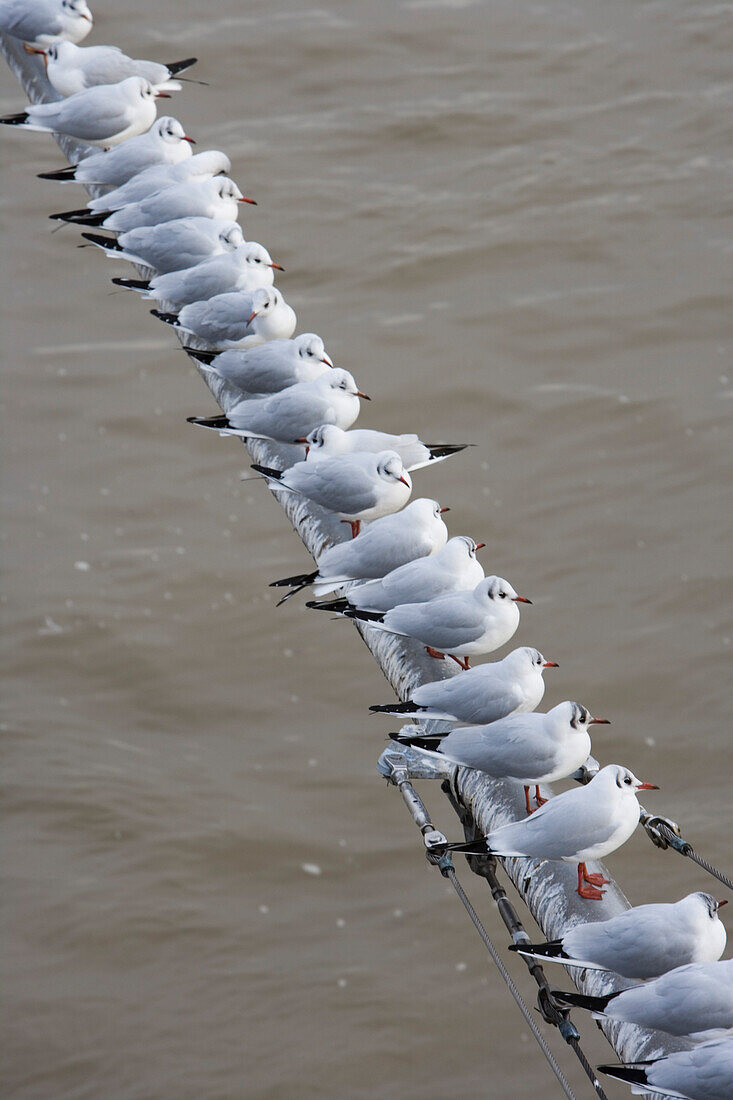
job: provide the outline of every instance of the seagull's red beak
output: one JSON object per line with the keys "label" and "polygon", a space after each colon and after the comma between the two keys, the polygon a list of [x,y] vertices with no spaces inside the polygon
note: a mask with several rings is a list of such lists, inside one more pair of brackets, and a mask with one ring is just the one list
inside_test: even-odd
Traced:
{"label": "seagull's red beak", "polygon": [[531,600],[525,597],[521,596],[517,596],[513,598],[513,602],[518,602],[528,604],[533,604]]}
{"label": "seagull's red beak", "polygon": [[405,479],[404,477],[400,477],[398,480],[402,483],[409,488],[410,488],[410,482]]}
{"label": "seagull's red beak", "polygon": [[486,544],[482,542],[478,543],[477,543],[475,548],[477,552],[480,549],[485,548]]}
{"label": "seagull's red beak", "polygon": [[196,141],[188,136],[184,135],[181,140],[185,141],[192,145],[196,144]]}
{"label": "seagull's red beak", "polygon": [[589,724],[611,724],[609,720],[592,717],[589,722]]}
{"label": "seagull's red beak", "polygon": [[285,270],[282,266],[277,263],[273,262],[272,262],[267,266],[269,266],[274,269],[284,272]]}
{"label": "seagull's red beak", "polygon": [[439,511],[440,514],[443,514],[451,510],[449,506],[445,506],[440,508]]}
{"label": "seagull's red beak", "polygon": [[331,360],[326,356],[325,355],[320,361],[329,367],[333,369],[333,364]]}
{"label": "seagull's red beak", "polygon": [[559,666],[558,662],[554,661],[545,661],[543,665],[543,667],[550,667],[554,668],[559,667]]}
{"label": "seagull's red beak", "polygon": [[308,442],[307,437],[297,437],[294,442],[300,444],[305,444]]}
{"label": "seagull's red beak", "polygon": [[[257,204],[256,200],[245,196],[243,196],[237,200],[240,203],[245,203],[254,205],[258,205]],[[273,266],[279,266],[277,265],[270,265]]]}
{"label": "seagull's red beak", "polygon": [[369,396],[362,392],[357,390],[356,392],[356,396],[357,396],[365,400],[366,400],[370,401],[371,399]]}
{"label": "seagull's red beak", "polygon": [[717,905],[718,909],[719,908],[727,904],[728,904],[728,899],[721,899],[723,900],[718,900]]}
{"label": "seagull's red beak", "polygon": [[637,790],[659,790],[660,788],[656,785],[646,782],[642,782],[637,785]]}
{"label": "seagull's red beak", "polygon": [[155,93],[155,98],[171,98],[171,94],[159,91]]}
{"label": "seagull's red beak", "polygon": [[253,320],[254,318],[258,316],[258,312],[254,311],[250,316],[247,321],[247,324],[250,324]]}

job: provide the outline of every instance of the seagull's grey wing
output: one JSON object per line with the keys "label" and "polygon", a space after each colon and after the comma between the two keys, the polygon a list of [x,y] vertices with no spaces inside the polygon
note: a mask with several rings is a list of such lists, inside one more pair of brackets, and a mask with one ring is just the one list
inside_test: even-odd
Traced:
{"label": "seagull's grey wing", "polygon": [[648,1082],[656,1088],[674,1090],[680,1096],[693,1096],[698,1100],[716,1100],[733,1095],[733,1038],[725,1038],[699,1045],[692,1050],[676,1052],[654,1063],[647,1071]]}
{"label": "seagull's grey wing", "polygon": [[719,962],[684,966],[676,969],[647,984],[625,991],[609,1003],[606,1012],[610,1016],[677,1035],[687,1035],[712,1029],[727,1029],[733,1027],[733,974],[727,964]]}
{"label": "seagull's grey wing", "polygon": [[[110,46],[100,47],[86,47],[81,59],[81,67],[87,87],[118,83],[130,76],[136,75],[143,76],[155,83],[148,74],[139,70],[135,62],[124,54],[120,49]],[[165,74],[161,79],[166,80]]]}
{"label": "seagull's grey wing", "polygon": [[[82,140],[93,141],[101,141],[126,129],[133,114],[129,103],[114,92],[111,85],[109,89],[102,87],[78,93],[57,104],[39,105],[28,110],[33,122],[37,114],[42,121],[70,133]],[[44,107],[53,108],[44,112]]]}
{"label": "seagull's grey wing", "polygon": [[23,0],[3,4],[0,10],[0,29],[27,42],[34,42],[39,35],[59,33],[61,25],[55,6],[43,0],[36,0],[32,8]]}
{"label": "seagull's grey wing", "polygon": [[657,976],[689,962],[695,944],[689,928],[675,920],[673,907],[666,904],[651,904],[628,910],[607,921],[579,925],[567,933],[563,939],[563,949],[574,958],[595,963],[629,978],[643,979]]}
{"label": "seagull's grey wing", "polygon": [[352,515],[373,507],[376,499],[377,487],[375,480],[367,468],[361,465],[343,463],[340,471],[329,460],[318,463],[309,465],[310,472],[301,491],[326,508],[334,512]]}
{"label": "seagull's grey wing", "polygon": [[608,812],[608,807],[601,803],[589,786],[565,792],[552,798],[530,817],[494,830],[488,837],[489,846],[499,854],[530,855],[548,859],[563,859],[587,848],[591,837],[594,845],[608,840],[616,830]]}
{"label": "seagull's grey wing", "polygon": [[385,625],[416,638],[439,650],[448,651],[479,638],[484,631],[484,615],[479,605],[471,598],[471,594],[462,592],[447,595],[428,602],[400,605],[389,612]]}
{"label": "seagull's grey wing", "polygon": [[455,762],[478,769],[498,778],[513,778],[519,780],[529,780],[546,775],[556,764],[555,744],[552,739],[541,733],[540,727],[514,723],[507,718],[504,730],[492,732],[490,727],[470,728],[457,728],[442,741],[439,751]]}

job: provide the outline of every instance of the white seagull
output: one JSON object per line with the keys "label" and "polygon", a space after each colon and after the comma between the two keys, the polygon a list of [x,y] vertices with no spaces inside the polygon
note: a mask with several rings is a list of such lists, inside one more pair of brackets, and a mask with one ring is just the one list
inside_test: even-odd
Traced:
{"label": "white seagull", "polygon": [[595,888],[609,882],[599,873],[588,873],[586,861],[601,859],[623,845],[638,825],[640,812],[636,796],[640,790],[656,790],[656,785],[641,781],[631,772],[622,766],[611,764],[601,769],[587,785],[554,796],[527,818],[505,825],[472,842],[445,845],[444,850],[461,852],[465,854],[493,854],[501,856],[522,856],[540,859],[578,863],[578,895],[590,900],[601,900],[604,891]]}
{"label": "white seagull", "polygon": [[107,184],[116,188],[125,184],[134,176],[153,166],[163,166],[174,165],[191,158],[194,140],[187,136],[180,122],[169,116],[161,116],[147,132],[130,139],[112,149],[90,154],[77,164],[68,166],[60,170],[39,174],[39,178],[58,181],[63,183],[74,182],[85,184]]}
{"label": "white seagull", "polygon": [[25,130],[70,136],[94,145],[114,146],[148,130],[156,120],[157,98],[170,98],[166,92],[157,92],[150,82],[140,77],[130,77],[116,84],[96,86],[56,102],[29,105],[24,111],[0,118],[1,123]]}
{"label": "white seagull", "polygon": [[193,348],[184,349],[203,369],[225,380],[244,393],[255,395],[279,392],[299,382],[311,381],[333,368],[333,362],[326,353],[322,337],[312,333],[305,333],[291,339],[277,339],[250,349],[234,349],[220,353],[203,352]]}
{"label": "white seagull", "polygon": [[[448,593],[425,603],[413,603],[400,605],[384,613],[354,610],[345,612],[345,616],[368,622],[376,628],[421,641],[430,655],[438,659],[449,656],[464,669],[469,667],[469,657],[491,652],[507,642],[515,633],[519,623],[519,603],[531,604],[531,600],[518,595],[509,583],[502,578],[493,575],[483,579],[471,590]],[[317,462],[312,469],[317,470],[322,464]]]}
{"label": "white seagull", "polygon": [[283,603],[303,588],[313,585],[316,595],[322,595],[352,581],[363,581],[383,576],[403,564],[435,554],[446,544],[448,532],[442,515],[450,509],[429,498],[419,498],[406,505],[403,510],[376,520],[368,525],[356,540],[343,542],[326,548],[317,558],[317,569],[310,573],[297,575],[272,582],[271,587],[287,587],[291,589],[278,603]]}
{"label": "white seagull", "polygon": [[132,230],[119,235],[118,239],[91,233],[81,233],[84,238],[103,250],[108,257],[121,259],[147,266],[160,273],[190,267],[213,256],[233,251],[244,243],[243,231],[238,223],[214,220],[206,217],[190,217]]}
{"label": "white seagull", "polygon": [[131,76],[143,77],[151,83],[157,91],[178,91],[183,86],[172,77],[194,65],[197,58],[190,58],[167,65],[128,57],[118,47],[110,46],[81,47],[70,41],[61,40],[45,48],[30,47],[29,51],[43,56],[49,82],[60,95],[67,97],[94,86],[117,83]]}
{"label": "white seagull", "polygon": [[726,946],[726,930],[718,915],[719,908],[728,903],[703,892],[695,892],[674,903],[655,903],[637,906],[607,920],[578,925],[566,932],[562,939],[540,944],[512,944],[509,949],[526,956],[579,968],[610,971],[630,979],[650,979],[690,963],[718,961]]}
{"label": "white seagull", "polygon": [[213,347],[223,350],[234,348],[249,348],[270,340],[291,337],[297,323],[296,315],[278,290],[273,287],[222,294],[208,300],[187,305],[177,314],[151,310],[152,314],[181,331],[187,332]]}
{"label": "white seagull", "polygon": [[342,614],[347,610],[387,611],[399,604],[425,602],[443,594],[473,588],[484,576],[484,570],[476,558],[477,550],[483,547],[468,536],[454,536],[436,554],[403,564],[380,579],[374,579],[349,590],[348,596],[340,599],[321,602],[309,601],[308,607]]}
{"label": "white seagull", "polygon": [[398,511],[407,503],[412,489],[411,480],[396,452],[387,451],[377,455],[361,454],[338,456],[313,465],[301,461],[285,471],[281,471],[255,464],[251,467],[279,487],[295,492],[350,523],[353,538],[359,535],[361,521],[376,519]]}
{"label": "white seagull", "polygon": [[515,713],[533,711],[543,699],[545,688],[543,673],[545,668],[558,667],[557,662],[546,659],[537,649],[522,647],[514,650],[500,661],[485,663],[449,678],[422,684],[411,692],[410,699],[401,703],[370,706],[370,711],[423,720],[433,719],[477,725],[487,724]]}
{"label": "white seagull", "polygon": [[303,441],[307,446],[306,460],[312,462],[331,455],[358,452],[377,452],[388,449],[396,451],[402,459],[406,469],[411,472],[429,465],[433,465],[466,448],[469,444],[451,445],[423,443],[416,434],[394,435],[375,430],[365,429],[346,431],[333,425],[324,425],[311,432]]}
{"label": "white seagull", "polygon": [[257,204],[254,199],[244,197],[234,181],[224,175],[208,179],[190,181],[166,187],[137,202],[131,203],[111,213],[101,211],[94,213],[84,209],[63,212],[51,215],[51,219],[86,226],[97,226],[116,232],[125,233],[137,228],[156,226],[175,220],[191,217],[206,217],[216,221],[237,221],[239,203]]}
{"label": "white seagull", "polygon": [[702,1041],[724,1037],[733,1031],[733,959],[688,964],[677,968],[641,985],[597,997],[553,990],[553,997],[562,1004],[589,1009],[595,1018],[626,1022],[674,1035]]}
{"label": "white seagull", "polygon": [[60,40],[67,40],[75,43],[84,39],[92,29],[93,21],[92,14],[85,0],[3,0],[0,4],[0,31],[35,47],[43,47]]}
{"label": "white seagull", "polygon": [[218,175],[228,175],[231,170],[231,159],[223,152],[216,150],[208,150],[186,158],[174,164],[154,164],[137,173],[127,182],[97,198],[91,199],[87,205],[88,210],[95,212],[102,211],[111,212],[141,200],[168,187],[183,183],[208,180]]}
{"label": "white seagull", "polygon": [[453,763],[485,772],[493,777],[521,782],[524,786],[527,814],[534,812],[530,804],[530,787],[535,786],[536,806],[542,806],[548,801],[540,796],[539,784],[552,782],[569,777],[585,763],[591,751],[589,728],[591,724],[608,724],[608,720],[593,717],[585,707],[571,701],[564,701],[545,714],[533,712],[512,715],[481,726],[458,727],[447,735],[415,736],[401,733],[393,736],[396,741],[438,754]]}
{"label": "white seagull", "polygon": [[[360,399],[368,397],[359,390],[352,375],[343,369],[335,368],[311,381],[299,383],[277,393],[258,398],[246,397],[230,408],[228,414],[210,418],[190,417],[188,422],[240,438],[259,437],[290,443],[316,420],[331,417],[337,422],[348,426],[359,416]],[[288,476],[298,477],[297,467],[307,465],[299,462],[288,470]]]}
{"label": "white seagull", "polygon": [[601,1065],[597,1069],[613,1078],[631,1085],[631,1092],[636,1095],[646,1095],[650,1092],[657,1096],[680,1098],[684,1100],[725,1100],[733,1095],[733,1038],[725,1038],[696,1046],[690,1050],[675,1051],[663,1057],[637,1063]]}
{"label": "white seagull", "polygon": [[280,265],[274,262],[265,248],[257,242],[247,241],[231,252],[219,254],[185,270],[158,275],[150,280],[114,278],[112,283],[141,292],[143,298],[171,304],[178,309],[197,301],[204,301],[221,294],[236,291],[252,291],[260,287],[272,286],[274,279],[274,270],[284,270]]}

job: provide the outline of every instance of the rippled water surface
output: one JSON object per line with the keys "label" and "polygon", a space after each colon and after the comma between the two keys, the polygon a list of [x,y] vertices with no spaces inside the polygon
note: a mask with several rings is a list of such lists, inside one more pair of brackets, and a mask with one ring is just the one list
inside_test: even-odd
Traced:
{"label": "rippled water surface", "polygon": [[[25,1100],[346,1097],[532,1097],[558,1091],[447,884],[425,867],[416,833],[399,799],[374,773],[386,726],[366,711],[391,693],[355,632],[292,603],[276,612],[266,582],[307,567],[308,558],[263,486],[239,481],[247,459],[237,443],[187,426],[185,416],[214,410],[213,402],[171,336],[132,294],[112,291],[109,277],[124,270],[79,243],[73,227],[52,234],[48,213],[81,205],[82,191],[34,178],[64,161],[45,135],[2,132],[2,151],[5,699],[3,1095]],[[243,212],[245,235],[263,242],[288,272],[279,283],[301,320],[374,398],[361,424],[479,446],[417,479],[420,491],[451,505],[451,527],[488,543],[483,562],[533,598],[516,637],[561,661],[545,700],[576,698],[614,723],[596,736],[595,751],[663,787],[652,804],[680,821],[703,853],[730,870],[731,554],[731,152],[733,5],[696,0],[575,2],[264,3],[100,2],[93,40],[165,60],[197,53],[201,62],[174,108],[201,146],[228,150],[239,182],[261,205]],[[633,902],[672,899],[710,884],[702,872],[637,835],[609,864]],[[15,79],[2,68],[0,106],[5,114],[24,103]],[[478,881],[470,886],[499,942],[505,942]],[[610,1048],[585,1024],[592,1058],[608,1060]],[[430,788],[425,792],[446,830],[457,829]]]}

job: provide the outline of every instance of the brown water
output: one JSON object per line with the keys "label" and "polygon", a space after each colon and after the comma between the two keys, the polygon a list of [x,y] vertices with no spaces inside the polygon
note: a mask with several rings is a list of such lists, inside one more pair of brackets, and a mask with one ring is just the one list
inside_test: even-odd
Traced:
{"label": "brown water", "polygon": [[[172,338],[133,295],[109,290],[123,266],[77,248],[76,229],[51,234],[46,214],[82,204],[82,191],[34,179],[63,161],[49,138],[2,133],[3,294],[5,754],[4,1097],[75,1098],[529,1097],[559,1092],[448,886],[424,866],[417,835],[398,798],[373,770],[386,726],[365,712],[391,694],[354,631],[291,603],[276,613],[266,582],[307,567],[308,559],[263,486],[239,482],[246,458],[237,444],[188,427],[184,418],[214,405]],[[664,789],[646,802],[679,820],[702,852],[730,871],[731,493],[731,241],[724,218],[730,211],[731,5],[693,1],[530,4],[412,1],[404,3],[135,3],[123,0],[100,8],[94,39],[165,60],[197,52],[208,89],[189,85],[173,106],[201,147],[226,148],[245,191],[261,200],[243,224],[288,269],[280,284],[301,320],[375,398],[361,424],[478,444],[477,449],[418,477],[418,489],[451,506],[451,528],[488,542],[483,562],[533,598],[516,638],[560,660],[545,701],[576,698],[614,723],[594,744],[601,760],[623,762]],[[638,835],[609,862],[633,902],[675,898],[712,880]],[[23,104],[15,79],[2,70],[2,113]],[[499,943],[505,941],[478,882],[470,885]],[[608,1060],[609,1046],[585,1023],[591,1057]],[[589,1091],[560,1052],[582,1096]]]}

